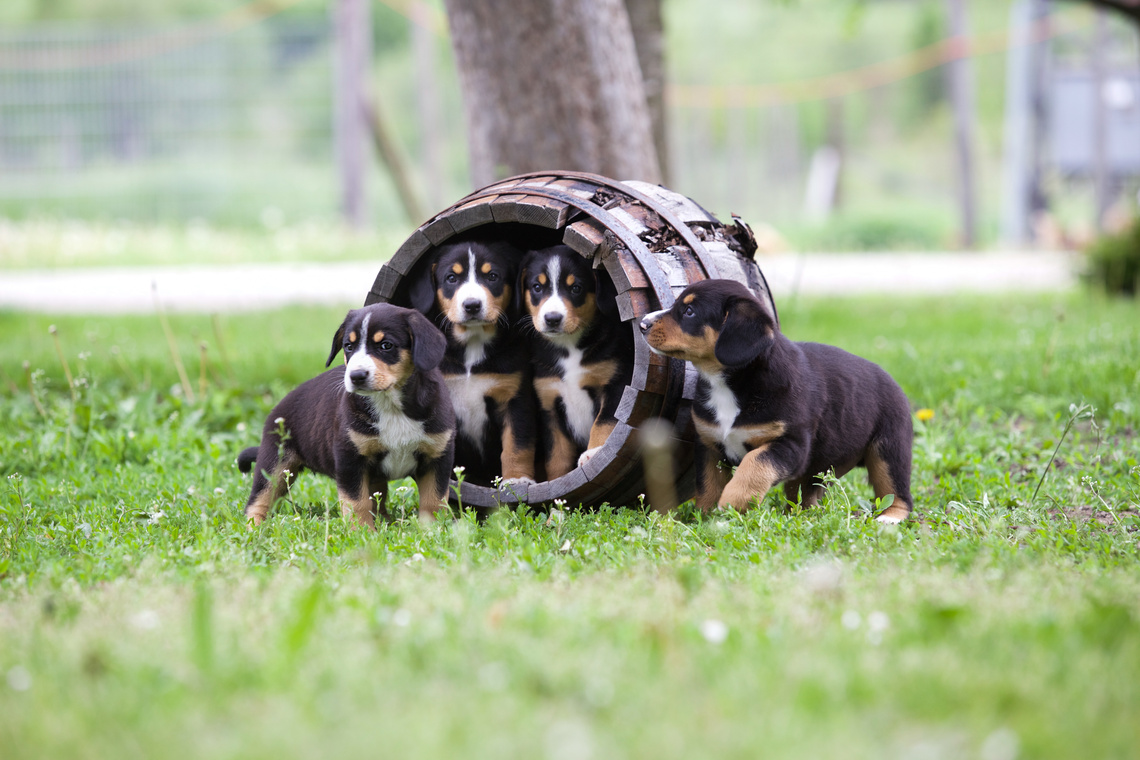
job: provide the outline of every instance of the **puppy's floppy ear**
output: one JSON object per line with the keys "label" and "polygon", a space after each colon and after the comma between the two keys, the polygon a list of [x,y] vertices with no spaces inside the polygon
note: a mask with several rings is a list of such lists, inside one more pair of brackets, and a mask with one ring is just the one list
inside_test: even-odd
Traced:
{"label": "puppy's floppy ear", "polygon": [[443,359],[447,346],[446,339],[441,331],[419,312],[409,311],[407,318],[407,325],[412,336],[412,357],[414,365],[418,371],[426,372],[437,367]]}
{"label": "puppy's floppy ear", "polygon": [[714,354],[717,361],[728,367],[741,366],[749,363],[766,354],[774,343],[774,328],[760,304],[752,298],[733,297],[726,300],[726,316],[714,349]]}
{"label": "puppy's floppy ear", "polygon": [[424,315],[428,313],[436,303],[434,276],[436,265],[435,261],[431,261],[430,264],[424,264],[416,268],[413,274],[409,276],[408,294],[410,306]]}
{"label": "puppy's floppy ear", "polygon": [[520,317],[524,316],[527,312],[526,305],[526,295],[527,289],[526,282],[528,270],[531,266],[534,258],[533,254],[528,254],[522,260],[518,268],[518,275],[515,280],[515,288],[512,303],[512,307],[515,314]]}
{"label": "puppy's floppy ear", "polygon": [[619,318],[619,314],[616,300],[617,296],[616,288],[607,273],[600,269],[594,269],[596,298],[598,309],[604,317],[615,320]]}
{"label": "puppy's floppy ear", "polygon": [[347,328],[347,325],[352,316],[353,312],[349,312],[345,319],[335,332],[332,341],[331,351],[326,362],[326,368],[330,366],[333,361],[341,350],[345,332]]}

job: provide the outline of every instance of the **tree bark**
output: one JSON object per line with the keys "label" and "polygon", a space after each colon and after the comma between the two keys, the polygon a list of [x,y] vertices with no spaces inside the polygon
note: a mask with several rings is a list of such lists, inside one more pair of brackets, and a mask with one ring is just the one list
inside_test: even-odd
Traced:
{"label": "tree bark", "polygon": [[671,182],[670,161],[665,103],[664,30],[662,12],[662,0],[624,0],[629,16],[651,121],[653,138],[663,183],[667,185]]}
{"label": "tree bark", "polygon": [[523,4],[506,0],[445,0],[464,101],[470,157],[470,176],[476,187],[513,174],[554,169],[587,171],[617,178],[660,182],[661,174],[651,128],[651,121],[628,13],[621,0],[531,0]]}

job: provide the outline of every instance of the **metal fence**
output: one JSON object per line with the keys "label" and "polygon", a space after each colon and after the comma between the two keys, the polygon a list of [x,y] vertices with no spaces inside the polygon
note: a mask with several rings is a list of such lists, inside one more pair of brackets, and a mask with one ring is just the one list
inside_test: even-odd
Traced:
{"label": "metal fence", "polygon": [[0,211],[100,208],[109,214],[136,217],[234,216],[248,212],[251,201],[288,207],[315,203],[326,208],[336,205],[331,163],[330,26],[318,20],[301,22],[271,19],[235,30],[196,26],[103,28],[59,26],[0,31]]}

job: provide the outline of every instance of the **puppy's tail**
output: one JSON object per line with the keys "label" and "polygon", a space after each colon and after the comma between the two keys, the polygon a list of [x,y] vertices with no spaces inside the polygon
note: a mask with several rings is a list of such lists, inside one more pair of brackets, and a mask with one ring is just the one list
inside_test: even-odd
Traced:
{"label": "puppy's tail", "polygon": [[238,456],[237,463],[239,470],[244,473],[251,472],[253,465],[256,461],[259,451],[259,447],[250,447],[243,450]]}

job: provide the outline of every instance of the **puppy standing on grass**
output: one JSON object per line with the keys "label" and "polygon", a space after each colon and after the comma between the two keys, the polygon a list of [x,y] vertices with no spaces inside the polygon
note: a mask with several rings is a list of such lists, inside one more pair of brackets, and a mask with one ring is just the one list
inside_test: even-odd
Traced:
{"label": "puppy standing on grass", "polygon": [[447,507],[447,491],[454,455],[454,413],[438,367],[446,346],[444,335],[419,312],[382,303],[349,312],[334,336],[326,367],[343,348],[347,365],[327,371],[293,389],[270,413],[265,424],[260,447],[246,448],[237,459],[240,471],[249,472],[256,462],[252,489],[244,514],[258,525],[300,472],[306,469],[335,478],[343,512],[372,528],[377,515],[384,515],[389,480],[413,476],[418,486],[420,516],[429,516]]}
{"label": "puppy standing on grass", "polygon": [[619,320],[612,283],[596,275],[585,258],[564,244],[529,252],[520,266],[520,294],[538,339],[534,341],[534,386],[542,409],[546,478],[555,479],[586,463],[606,441],[616,424],[615,414],[625,386],[629,383],[633,366],[633,337],[630,329]]}
{"label": "puppy standing on grass", "polygon": [[832,468],[839,477],[857,466],[866,468],[877,499],[893,494],[893,502],[876,519],[889,523],[902,522],[911,512],[910,486],[913,430],[908,401],[898,384],[879,366],[832,346],[788,341],[756,297],[741,284],[730,280],[705,280],[686,287],[671,309],[650,313],[639,324],[651,349],[662,355],[690,361],[700,373],[694,419],[699,439],[695,453],[697,472],[697,507],[706,511],[717,505],[744,509],[783,482],[786,499],[814,506],[825,492],[820,476]]}
{"label": "puppy standing on grass", "polygon": [[520,251],[503,241],[472,241],[443,245],[428,267],[411,280],[409,295],[412,306],[424,314],[439,314],[448,346],[440,367],[454,406],[457,421],[456,464],[464,466],[467,481],[488,486],[500,475],[506,482],[534,481],[535,471],[536,408],[531,388],[532,374],[526,347],[512,328],[508,310],[512,300]]}

